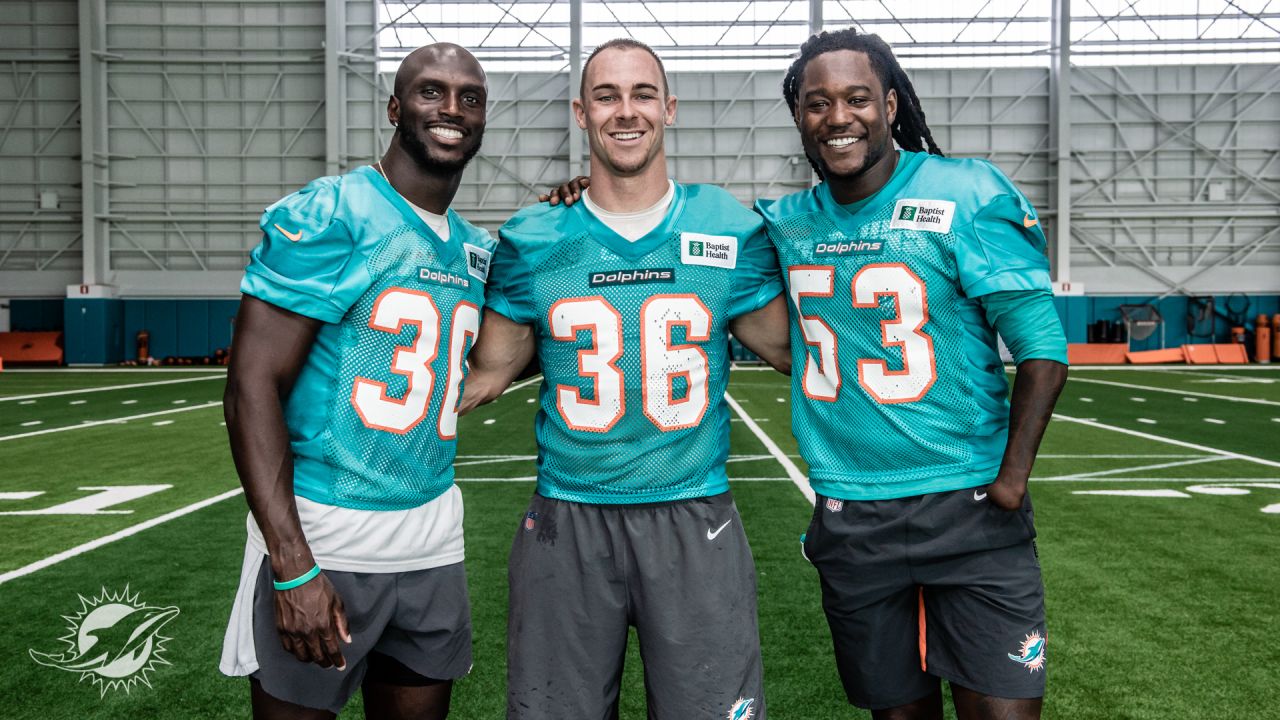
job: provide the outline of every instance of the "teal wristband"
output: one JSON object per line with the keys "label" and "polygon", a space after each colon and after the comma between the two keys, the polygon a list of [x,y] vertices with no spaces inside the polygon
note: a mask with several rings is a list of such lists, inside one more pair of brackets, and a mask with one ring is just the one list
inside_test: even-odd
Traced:
{"label": "teal wristband", "polygon": [[317,563],[308,571],[295,579],[284,582],[273,581],[274,590],[280,591],[289,590],[300,586],[317,577],[321,571]]}

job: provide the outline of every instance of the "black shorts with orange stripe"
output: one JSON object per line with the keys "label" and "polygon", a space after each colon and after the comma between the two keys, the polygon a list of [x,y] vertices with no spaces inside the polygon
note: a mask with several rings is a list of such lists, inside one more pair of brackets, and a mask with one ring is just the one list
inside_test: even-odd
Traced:
{"label": "black shorts with orange stripe", "polygon": [[935,692],[941,678],[983,694],[1006,698],[1033,698],[1044,696],[1046,635],[1043,586],[1034,539],[1033,514],[1029,494],[1020,511],[1004,511],[986,500],[986,486],[891,500],[843,501],[819,496],[804,544],[805,554],[818,570],[840,676],[850,703],[874,710],[903,705]]}

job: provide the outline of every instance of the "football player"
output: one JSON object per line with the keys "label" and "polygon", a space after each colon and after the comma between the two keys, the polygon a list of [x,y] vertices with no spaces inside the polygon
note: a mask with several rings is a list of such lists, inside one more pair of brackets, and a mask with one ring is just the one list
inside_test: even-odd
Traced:
{"label": "football player", "polygon": [[[823,182],[812,189],[756,205],[778,250],[793,311],[793,430],[819,500],[803,548],[819,573],[839,671],[850,703],[871,709],[875,718],[942,718],[940,679],[948,680],[960,718],[1033,718],[1039,715],[1044,688],[1046,633],[1042,585],[1027,479],[1067,371],[1065,339],[1053,305],[1043,231],[1032,204],[996,167],[981,159],[945,159],[932,138],[913,86],[881,38],[847,30],[817,34],[805,43],[784,79],[784,93],[808,158]],[[1017,364],[1011,405],[995,334],[1002,336]]]}
{"label": "football player", "polygon": [[321,178],[270,206],[262,216],[263,241],[253,252],[246,272],[225,399],[225,413],[235,461],[251,512],[241,582],[224,642],[221,671],[249,676],[254,717],[332,718],[359,688],[369,717],[445,718],[453,680],[467,673],[472,662],[469,605],[463,565],[462,499],[453,479],[457,410],[467,354],[479,327],[488,260],[496,241],[449,209],[466,165],[479,149],[486,121],[486,77],[477,60],[463,48],[439,43],[412,52],[399,68],[386,111],[395,133],[383,159],[342,176]]}
{"label": "football player", "polygon": [[514,539],[509,565],[508,718],[524,720],[605,720],[615,718],[629,625],[636,628],[644,663],[649,718],[765,718],[757,619],[754,563],[726,479],[730,413],[723,397],[729,376],[728,333],[785,371],[790,358],[784,328],[787,312],[775,254],[756,215],[719,187],[677,184],[667,177],[663,131],[676,120],[677,98],[670,94],[661,60],[646,45],[625,38],[600,45],[587,60],[572,111],[589,139],[592,187],[573,207],[540,204],[522,210],[503,227],[463,405],[464,410],[498,396],[536,352],[544,375],[535,425],[539,452],[537,489]]}

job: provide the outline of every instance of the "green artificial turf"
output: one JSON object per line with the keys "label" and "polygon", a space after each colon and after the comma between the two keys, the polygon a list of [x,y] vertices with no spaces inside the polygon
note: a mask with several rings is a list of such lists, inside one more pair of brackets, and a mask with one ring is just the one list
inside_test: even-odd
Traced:
{"label": "green artificial turf", "polygon": [[[1059,405],[1060,415],[1093,423],[1053,422],[1032,481],[1049,618],[1047,718],[1252,718],[1280,716],[1280,683],[1274,682],[1280,566],[1275,560],[1280,514],[1261,512],[1280,500],[1280,382],[1280,372],[1180,371],[1085,371],[1072,375],[1137,387],[1071,381]],[[238,495],[0,585],[0,618],[7,630],[0,681],[0,718],[247,718],[247,682],[217,672],[221,642],[242,559],[246,506]],[[218,403],[222,382],[214,380],[38,398],[36,403],[0,402],[0,492],[43,492],[30,499],[0,499],[0,511],[47,508],[96,492],[82,488],[134,485],[171,485],[103,515],[0,515],[1,574],[237,488]],[[778,720],[870,717],[845,705],[821,608],[817,576],[798,550],[812,510],[773,453],[779,452],[804,471],[789,429],[789,390],[786,380],[768,371],[734,373],[729,392],[775,446],[769,448],[740,421],[731,423],[733,491],[757,562],[761,631],[770,715]],[[457,473],[466,503],[467,564],[473,610],[475,669],[454,688],[453,718],[501,718],[505,709],[506,555],[533,488],[535,381],[462,419]],[[35,664],[27,651],[60,652],[69,617],[81,611],[81,600],[127,588],[148,604],[179,607],[181,614],[166,627],[165,663],[148,674],[150,684],[106,692],[72,673]],[[180,374],[140,373],[0,373],[0,398],[171,379]],[[644,689],[639,655],[633,638],[624,675],[622,718],[644,718]],[[1140,497],[1076,493],[1138,489],[1176,491],[1180,497]],[[36,431],[159,412],[164,415],[15,438]],[[1249,403],[1182,394],[1188,392],[1262,401]],[[342,717],[361,717],[358,697]]]}

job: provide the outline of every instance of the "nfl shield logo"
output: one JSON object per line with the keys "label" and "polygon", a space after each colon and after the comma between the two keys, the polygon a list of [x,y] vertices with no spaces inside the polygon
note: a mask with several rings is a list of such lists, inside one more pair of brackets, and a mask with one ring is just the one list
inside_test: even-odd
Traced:
{"label": "nfl shield logo", "polygon": [[840,512],[843,507],[843,501],[838,499],[830,498],[826,500],[826,508],[832,512]]}
{"label": "nfl shield logo", "polygon": [[538,516],[538,513],[533,511],[529,511],[524,521],[524,528],[526,532],[534,530]]}

